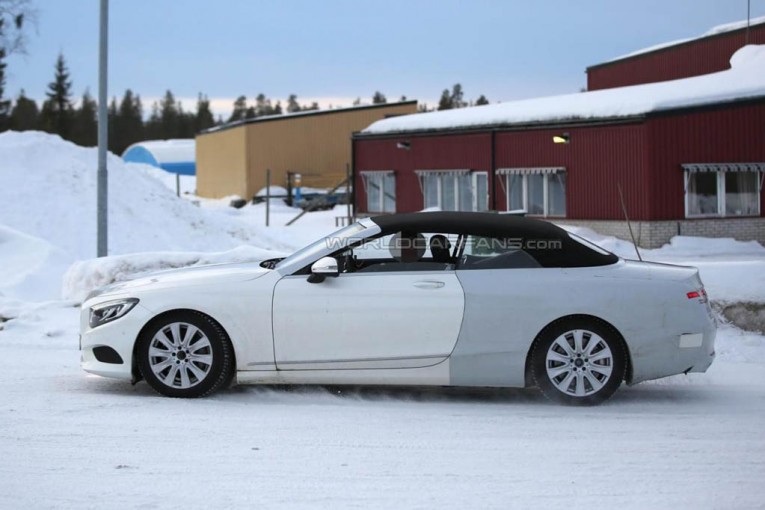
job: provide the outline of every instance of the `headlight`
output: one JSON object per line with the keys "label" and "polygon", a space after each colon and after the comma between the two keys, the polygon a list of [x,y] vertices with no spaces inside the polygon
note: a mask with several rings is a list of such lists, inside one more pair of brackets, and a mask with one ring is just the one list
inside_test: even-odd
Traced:
{"label": "headlight", "polygon": [[93,328],[117,319],[125,315],[137,304],[139,300],[135,298],[128,298],[107,302],[90,307],[89,322],[90,327]]}

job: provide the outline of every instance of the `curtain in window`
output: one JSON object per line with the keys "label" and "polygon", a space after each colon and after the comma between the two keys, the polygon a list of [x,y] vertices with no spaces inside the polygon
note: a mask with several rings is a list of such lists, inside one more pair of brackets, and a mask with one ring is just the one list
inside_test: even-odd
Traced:
{"label": "curtain in window", "polygon": [[455,176],[446,174],[441,176],[441,188],[442,192],[441,201],[441,206],[442,210],[449,211],[457,210],[455,182]]}
{"label": "curtain in window", "polygon": [[527,176],[528,196],[528,214],[533,215],[545,215],[544,204],[544,181],[545,175],[541,174],[530,174]]}
{"label": "curtain in window", "polygon": [[508,211],[520,211],[524,210],[523,189],[523,175],[519,174],[507,174]]}
{"label": "curtain in window", "polygon": [[473,211],[473,191],[472,174],[465,174],[458,177],[459,197],[459,211]]}
{"label": "curtain in window", "polygon": [[391,173],[383,176],[383,212],[392,213],[396,211],[396,202],[395,179],[395,175]]}
{"label": "curtain in window", "polygon": [[380,179],[378,175],[365,176],[366,182],[367,204],[367,212],[380,212],[381,196],[382,191]]}
{"label": "curtain in window", "polygon": [[476,184],[475,188],[476,198],[476,210],[480,212],[488,211],[488,174],[484,173],[475,173]]}
{"label": "curtain in window", "polygon": [[548,210],[547,214],[551,216],[566,216],[566,198],[565,194],[566,178],[566,174],[561,172],[547,175],[548,183]]}
{"label": "curtain in window", "polygon": [[690,172],[688,179],[688,216],[711,215],[718,214],[717,181],[717,172]]}
{"label": "curtain in window", "polygon": [[759,173],[755,172],[725,172],[725,214],[729,216],[733,216],[737,215],[742,216],[757,215],[759,211],[758,181]]}
{"label": "curtain in window", "polygon": [[440,177],[437,175],[424,175],[422,178],[424,197],[424,208],[439,207],[439,181]]}

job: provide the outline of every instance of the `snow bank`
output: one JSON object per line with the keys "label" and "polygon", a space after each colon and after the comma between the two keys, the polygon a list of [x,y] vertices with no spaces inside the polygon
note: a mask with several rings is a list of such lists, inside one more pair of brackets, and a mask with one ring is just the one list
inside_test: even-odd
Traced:
{"label": "snow bank", "polygon": [[61,275],[71,263],[72,259],[63,251],[43,240],[23,233],[0,224],[0,293],[5,296],[27,300],[45,300],[58,295],[58,289]]}
{"label": "snow bank", "polygon": [[495,125],[622,117],[641,115],[649,112],[688,106],[717,103],[737,99],[765,96],[765,46],[748,45],[738,50],[731,59],[731,69],[717,73],[676,80],[573,94],[540,98],[460,109],[400,116],[377,121],[361,132],[375,134],[428,130],[468,128]]}
{"label": "snow bank", "polygon": [[[53,135],[36,132],[7,132],[0,135],[0,180],[3,184],[0,188],[0,223],[42,239],[62,249],[76,259],[92,258],[96,250],[96,172],[97,152],[95,148],[82,148]],[[110,154],[108,159],[109,175],[109,254],[121,254],[144,251],[221,251],[231,249],[243,243],[256,242],[261,246],[273,245],[266,232],[250,223],[237,220],[195,206],[187,200],[178,200],[174,193],[152,176],[155,170],[147,171],[145,165],[127,163]]]}
{"label": "snow bank", "polygon": [[116,282],[129,280],[156,271],[201,265],[258,261],[286,255],[283,253],[275,252],[249,246],[241,246],[232,250],[218,253],[188,252],[174,252],[142,253],[108,257],[79,261],[70,266],[63,277],[63,299],[81,302],[93,289]]}

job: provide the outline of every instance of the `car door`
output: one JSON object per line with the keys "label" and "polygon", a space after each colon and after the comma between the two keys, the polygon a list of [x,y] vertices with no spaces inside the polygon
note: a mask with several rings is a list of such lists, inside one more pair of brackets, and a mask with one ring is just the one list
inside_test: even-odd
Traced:
{"label": "car door", "polygon": [[400,368],[429,366],[439,363],[449,356],[457,341],[464,311],[464,293],[454,270],[433,270],[426,264],[424,270],[344,273],[319,283],[309,283],[306,275],[285,276],[275,285],[273,301],[274,350],[277,368],[281,370],[357,368]]}

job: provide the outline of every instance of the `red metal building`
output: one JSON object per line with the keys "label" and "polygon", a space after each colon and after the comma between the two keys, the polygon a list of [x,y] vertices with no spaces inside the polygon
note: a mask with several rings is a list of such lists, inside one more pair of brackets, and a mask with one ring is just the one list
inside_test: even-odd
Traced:
{"label": "red metal building", "polygon": [[752,22],[748,30],[743,22],[714,28],[707,35],[634,53],[630,55],[587,68],[587,88],[589,91],[698,76],[728,69],[731,56],[745,44],[765,44],[765,18],[758,18]]}
{"label": "red metal building", "polygon": [[[656,248],[677,234],[754,239],[765,243],[765,195],[762,191],[765,174],[765,46],[750,49],[761,55],[747,75],[733,74],[719,78],[702,76],[671,84],[644,85],[637,88],[604,91],[500,105],[414,115],[379,122],[353,138],[353,162],[356,211],[360,214],[411,212],[425,209],[515,211],[564,223],[587,226],[603,233],[627,238],[620,189],[640,245]],[[619,102],[636,95],[655,99],[647,106],[639,101],[634,112]],[[613,104],[615,114],[582,114],[589,107],[596,108]],[[543,113],[552,105],[561,105],[559,116],[534,115],[535,105]],[[722,84],[740,84],[744,78],[751,80],[746,87],[727,92]],[[676,105],[663,107],[662,95],[670,93]],[[699,90],[685,101],[676,90]],[[709,100],[709,93],[719,93],[717,99]],[[738,97],[736,90],[747,92]]]}

